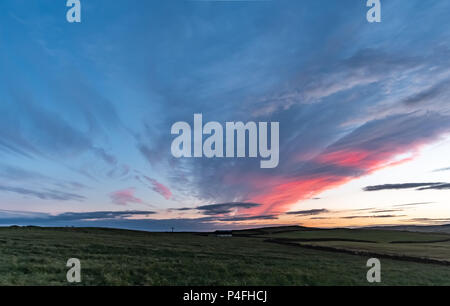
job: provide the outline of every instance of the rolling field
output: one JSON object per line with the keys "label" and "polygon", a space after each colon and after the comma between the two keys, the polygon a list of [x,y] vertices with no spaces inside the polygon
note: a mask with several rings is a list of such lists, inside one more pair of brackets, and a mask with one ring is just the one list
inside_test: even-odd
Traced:
{"label": "rolling field", "polygon": [[[428,233],[366,229],[350,230],[352,229],[335,229],[331,230],[289,230],[280,232],[254,233],[255,236],[266,237],[282,243],[293,243],[302,246],[320,247],[332,249],[336,251],[353,251],[362,253],[366,252],[379,257],[387,256],[398,257],[406,257],[412,260],[418,259],[417,261],[430,259],[450,265],[450,235],[443,233]],[[252,235],[251,230],[245,233]]]}
{"label": "rolling field", "polygon": [[[297,227],[238,231],[230,238],[219,238],[212,234],[176,233],[155,233],[108,229],[80,228],[58,228],[12,227],[0,229],[0,285],[68,285],[66,278],[66,263],[69,258],[78,258],[81,262],[82,285],[299,285],[371,285],[366,280],[366,262],[370,257],[334,251],[327,251],[309,248],[319,246],[373,251],[380,254],[392,252],[412,256],[433,258],[445,261],[450,259],[449,242],[430,242],[450,239],[450,235],[371,230],[314,230]],[[450,285],[450,266],[443,264],[424,263],[380,257],[382,268],[382,285]],[[271,243],[273,239],[295,244]],[[390,243],[401,241],[409,243]]]}

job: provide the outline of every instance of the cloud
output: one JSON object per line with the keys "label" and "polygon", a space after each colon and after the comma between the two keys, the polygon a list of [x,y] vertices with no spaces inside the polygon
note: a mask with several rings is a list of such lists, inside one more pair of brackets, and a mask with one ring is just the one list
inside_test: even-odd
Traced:
{"label": "cloud", "polygon": [[43,219],[48,218],[48,214],[45,213],[33,212],[17,211],[7,210],[0,210],[0,223],[2,219],[3,220],[15,220],[19,219],[23,220],[36,219]]}
{"label": "cloud", "polygon": [[420,188],[417,190],[445,190],[450,189],[450,183],[444,183],[446,184],[434,185]]}
{"label": "cloud", "polygon": [[[296,84],[291,86],[287,91],[263,98],[260,102],[260,106],[254,114],[257,115],[272,113],[279,109],[288,110],[295,104],[316,103],[320,102],[325,98],[355,89],[393,79],[417,67],[421,64],[420,60],[416,58],[407,57],[400,55],[387,54],[381,50],[366,48],[358,51],[350,57],[336,61],[324,69],[323,67],[314,67],[309,69],[303,78],[295,80]],[[446,88],[442,84],[441,89]]]}
{"label": "cloud", "polygon": [[142,200],[134,196],[135,190],[134,188],[130,188],[128,189],[120,190],[112,193],[111,192],[110,197],[113,203],[118,205],[122,205],[124,206],[130,203],[134,203],[143,204]]}
{"label": "cloud", "polygon": [[372,213],[386,213],[399,212],[404,210],[402,209],[376,209],[374,210],[369,211]]}
{"label": "cloud", "polygon": [[447,168],[442,168],[433,170],[433,172],[437,172],[450,171],[450,167],[445,167]]}
{"label": "cloud", "polygon": [[228,222],[243,221],[247,221],[266,220],[273,220],[278,219],[278,216],[274,215],[261,215],[259,216],[237,216],[222,218],[221,218],[217,220]]}
{"label": "cloud", "polygon": [[399,204],[393,206],[395,207],[405,207],[412,206],[427,205],[435,203],[433,202],[418,202],[416,203]]}
{"label": "cloud", "polygon": [[4,210],[0,210],[0,222],[4,223],[5,220],[12,221],[19,221],[30,220],[46,222],[55,221],[71,221],[102,220],[119,219],[123,219],[131,217],[146,217],[156,213],[153,211],[141,211],[137,210],[121,211],[104,211],[82,212],[68,212],[55,215],[50,214],[46,213],[30,212],[18,211]]}
{"label": "cloud", "polygon": [[407,220],[407,221],[415,223],[422,223],[434,225],[438,225],[449,224],[450,222],[450,218],[414,218]]}
{"label": "cloud", "polygon": [[[53,178],[35,171],[30,170],[26,170],[22,168],[14,166],[8,165],[0,165],[0,178],[3,178],[10,182],[12,181],[17,182],[17,184],[25,185],[25,183],[32,183],[42,185],[42,184],[51,185],[59,189],[66,190],[78,190],[83,189],[88,187],[80,182],[69,180],[64,180]],[[34,190],[31,188],[24,188],[29,189]],[[21,188],[24,189],[23,185]]]}
{"label": "cloud", "polygon": [[292,211],[286,212],[287,215],[317,215],[327,213],[330,211],[326,209],[310,209],[312,210],[308,210]]}
{"label": "cloud", "polygon": [[164,185],[160,183],[156,180],[146,176],[143,177],[151,184],[153,190],[163,196],[166,200],[170,200],[172,196],[172,193],[169,188]]}
{"label": "cloud", "polygon": [[117,165],[117,158],[114,156],[106,152],[103,148],[99,148],[93,147],[92,150],[103,160],[107,163],[113,166]]}
{"label": "cloud", "polygon": [[15,181],[34,180],[38,180],[47,179],[49,178],[45,176],[36,172],[30,170],[26,170],[15,166],[7,165],[0,165],[0,177]]}
{"label": "cloud", "polygon": [[120,219],[137,216],[143,217],[155,214],[155,212],[151,211],[142,211],[133,210],[129,211],[106,211],[84,212],[69,212],[60,214],[55,216],[48,217],[55,221],[71,221],[90,220],[113,219]]}
{"label": "cloud", "polygon": [[430,100],[437,98],[441,96],[445,93],[449,91],[450,84],[449,80],[445,80],[445,81],[439,83],[427,89],[407,98],[403,102],[408,105],[411,105],[423,103],[430,102]]}
{"label": "cloud", "polygon": [[260,206],[260,204],[252,203],[242,203],[234,202],[232,203],[213,204],[207,205],[199,206],[194,209],[196,209],[207,215],[220,215],[227,214],[238,211],[252,208]]}
{"label": "cloud", "polygon": [[[247,179],[260,183],[261,188],[256,191],[257,195],[249,196],[251,201],[264,204],[264,210],[255,210],[260,213],[274,212],[280,210],[286,210],[290,204],[313,197],[326,190],[340,185],[383,168],[390,167],[410,160],[411,158],[396,160],[395,157],[406,152],[415,152],[425,144],[430,142],[439,137],[445,129],[450,129],[450,118],[436,114],[429,113],[424,115],[412,114],[390,116],[385,118],[367,123],[339,139],[315,156],[308,160],[290,164],[287,168],[282,167],[283,173],[271,178],[259,178],[252,177]],[[392,188],[412,188],[412,186],[398,184],[391,186],[369,187],[368,190]],[[245,177],[240,178],[233,178],[238,182],[242,182]],[[425,186],[434,183],[424,183]]]}
{"label": "cloud", "polygon": [[16,193],[25,196],[29,196],[40,199],[45,200],[71,201],[82,201],[86,199],[84,196],[72,193],[49,189],[38,191],[30,189],[18,187],[15,187],[0,185],[0,191]]}
{"label": "cloud", "polygon": [[47,226],[55,225],[62,226],[73,224],[76,222],[87,221],[91,222],[106,221],[111,221],[126,220],[132,217],[138,219],[146,219],[145,218],[156,213],[152,211],[139,211],[135,210],[125,211],[105,211],[83,212],[69,212],[53,215],[47,213],[29,212],[20,211],[0,210],[0,224],[11,224],[34,225],[32,224]]}
{"label": "cloud", "polygon": [[[8,152],[15,152],[28,157],[32,157],[55,158],[61,161],[68,158],[73,158],[80,155],[85,152],[90,151],[109,164],[114,163],[114,158],[103,149],[94,146],[92,139],[77,126],[68,121],[62,116],[55,115],[53,112],[43,107],[37,107],[33,99],[21,93],[13,92],[11,98],[15,104],[5,105],[1,111],[5,114],[5,119],[0,124],[1,129],[0,134],[0,150],[4,150]],[[12,119],[12,116],[16,117],[16,121]]]}
{"label": "cloud", "polygon": [[[65,168],[69,165],[73,170],[85,166],[93,177],[100,176],[104,178],[106,174],[112,172],[121,167],[117,157],[106,146],[108,145],[109,135],[101,134],[106,132],[106,127],[121,126],[120,122],[111,103],[100,96],[89,86],[78,84],[82,76],[73,76],[64,83],[60,78],[41,80],[52,85],[52,90],[48,90],[45,99],[36,92],[26,86],[33,87],[29,82],[14,79],[3,96],[0,111],[5,116],[0,125],[0,152],[8,156],[18,155],[28,159],[27,164],[30,169],[39,169],[40,165],[45,163],[55,169]],[[79,86],[75,93],[72,89],[76,82]],[[51,179],[58,180],[58,176]]]}
{"label": "cloud", "polygon": [[364,191],[373,191],[390,190],[411,189],[421,190],[436,189],[446,189],[450,188],[450,184],[444,183],[404,183],[400,184],[389,184],[370,186],[363,188]]}
{"label": "cloud", "polygon": [[395,215],[387,214],[385,215],[374,215],[354,216],[345,216],[340,218],[343,219],[351,219],[368,218],[394,218],[403,217],[407,215]]}

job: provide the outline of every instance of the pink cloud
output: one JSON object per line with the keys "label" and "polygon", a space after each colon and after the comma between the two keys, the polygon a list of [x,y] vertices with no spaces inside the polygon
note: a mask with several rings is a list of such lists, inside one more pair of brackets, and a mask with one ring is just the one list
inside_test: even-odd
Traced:
{"label": "pink cloud", "polygon": [[[248,177],[244,179],[258,181],[259,189],[247,195],[246,200],[264,205],[251,210],[252,214],[282,213],[289,209],[291,205],[303,200],[316,196],[321,193],[382,169],[399,165],[413,160],[424,146],[441,139],[443,135],[448,135],[448,127],[437,120],[436,126],[423,131],[416,128],[433,121],[426,117],[420,118],[405,116],[392,119],[380,121],[362,128],[332,145],[323,152],[310,160],[309,168],[300,170],[296,175],[267,178],[258,178]],[[397,158],[407,153],[407,157],[401,159]],[[234,181],[240,181],[235,176]]]}
{"label": "pink cloud", "polygon": [[153,190],[163,196],[165,199],[170,200],[172,196],[172,193],[169,188],[164,185],[160,183],[156,180],[146,176],[144,176],[145,179],[149,182],[150,182],[152,190]]}
{"label": "pink cloud", "polygon": [[135,189],[133,188],[129,188],[127,189],[121,190],[114,192],[110,194],[110,197],[113,203],[119,205],[126,205],[130,203],[137,203],[142,204],[143,202],[142,200],[134,196]]}

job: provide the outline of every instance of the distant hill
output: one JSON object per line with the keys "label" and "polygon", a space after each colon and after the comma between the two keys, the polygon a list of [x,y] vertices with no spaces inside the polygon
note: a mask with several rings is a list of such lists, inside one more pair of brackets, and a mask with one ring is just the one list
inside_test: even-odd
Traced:
{"label": "distant hill", "polygon": [[[333,230],[344,229],[342,228],[336,228],[328,229],[308,227],[298,226],[280,226],[278,227],[266,227],[250,229],[240,230],[233,230],[233,233],[237,234],[250,235],[260,235],[280,233],[288,232],[305,231]],[[450,223],[445,225],[438,225],[426,226],[412,225],[386,226],[382,226],[364,227],[359,229],[379,230],[404,231],[414,232],[429,233],[443,233],[450,234]]]}
{"label": "distant hill", "polygon": [[450,224],[445,224],[447,225],[442,225],[420,226],[416,226],[412,225],[408,226],[386,226],[370,227],[366,227],[366,229],[390,230],[405,231],[417,232],[432,233],[446,233],[450,234]]}
{"label": "distant hill", "polygon": [[280,226],[276,227],[266,227],[250,229],[238,230],[233,230],[233,233],[237,234],[250,235],[261,235],[279,233],[289,232],[304,231],[308,231],[317,230],[319,229],[300,226]]}

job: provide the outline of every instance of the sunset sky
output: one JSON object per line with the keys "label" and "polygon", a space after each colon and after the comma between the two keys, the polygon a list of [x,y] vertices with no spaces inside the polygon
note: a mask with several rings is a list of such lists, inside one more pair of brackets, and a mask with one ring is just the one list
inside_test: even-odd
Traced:
{"label": "sunset sky", "polygon": [[[382,23],[368,23],[366,1],[354,0],[191,1],[179,0],[82,0],[82,23],[67,23],[65,0],[2,0],[0,6],[0,225],[85,226],[102,226],[152,230],[206,230],[273,225],[299,225],[320,227],[413,224],[450,224],[450,1],[391,0],[382,2]],[[202,113],[204,121],[280,122],[280,160],[277,169],[261,169],[258,158],[175,159],[171,153],[171,125],[178,121],[192,122],[195,113]]]}

